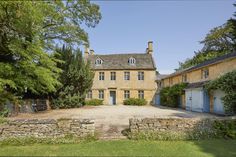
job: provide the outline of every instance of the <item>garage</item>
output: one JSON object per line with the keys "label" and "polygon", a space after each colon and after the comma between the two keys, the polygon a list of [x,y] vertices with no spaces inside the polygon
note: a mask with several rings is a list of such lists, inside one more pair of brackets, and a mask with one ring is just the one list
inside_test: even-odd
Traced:
{"label": "garage", "polygon": [[220,90],[216,90],[214,91],[213,92],[213,112],[217,114],[225,114],[224,105],[222,99],[225,95],[226,94],[222,91]]}
{"label": "garage", "polygon": [[[201,87],[196,86],[196,84],[192,85],[190,84],[185,90],[186,109],[186,110],[190,111],[201,112],[210,112],[210,101],[209,97],[208,92]],[[197,88],[192,88],[195,87]]]}

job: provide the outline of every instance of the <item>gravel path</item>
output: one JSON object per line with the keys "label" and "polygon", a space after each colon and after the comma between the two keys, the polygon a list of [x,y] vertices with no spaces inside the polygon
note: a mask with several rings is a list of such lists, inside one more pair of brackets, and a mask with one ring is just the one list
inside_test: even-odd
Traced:
{"label": "gravel path", "polygon": [[130,118],[142,118],[165,117],[175,117],[194,118],[217,117],[210,114],[203,113],[191,112],[180,109],[172,109],[163,107],[143,106],[130,106],[118,105],[116,106],[92,106],[75,109],[67,109],[53,110],[42,112],[31,114],[20,114],[16,117],[12,117],[9,119],[48,119],[52,118],[53,119],[67,118],[90,119],[95,119],[95,123],[96,129],[101,135],[104,139],[113,137],[118,138],[124,137],[120,132],[128,127]]}

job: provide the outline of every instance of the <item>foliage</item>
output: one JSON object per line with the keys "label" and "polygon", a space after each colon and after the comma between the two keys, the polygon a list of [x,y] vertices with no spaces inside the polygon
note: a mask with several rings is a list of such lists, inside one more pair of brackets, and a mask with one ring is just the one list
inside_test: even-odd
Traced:
{"label": "foliage", "polygon": [[57,91],[54,95],[54,102],[53,100],[54,107],[59,108],[70,108],[79,107],[83,105],[84,103],[85,96],[89,89],[91,88],[93,81],[94,74],[90,68],[90,64],[85,62],[82,57],[82,53],[80,50],[76,50],[74,53],[71,48],[63,46],[61,49],[57,48],[57,52],[54,56],[56,59],[65,61],[63,63],[59,63],[57,64],[58,68],[62,69],[63,71],[60,75],[59,79],[62,85],[62,86],[59,87]]}
{"label": "foliage", "polygon": [[204,40],[200,42],[203,46],[202,50],[195,52],[195,54],[193,58],[189,59],[182,63],[180,61],[179,65],[179,69],[184,69],[201,63],[207,60],[215,58],[221,56],[225,54],[230,53],[236,50],[236,20],[232,19],[231,19],[221,26],[212,29],[206,36]]}
{"label": "foliage", "polygon": [[96,106],[103,105],[103,100],[97,99],[90,99],[92,100],[87,100],[85,101],[85,105],[90,106]]}
{"label": "foliage", "polygon": [[225,92],[226,95],[222,98],[224,104],[225,112],[229,114],[236,113],[236,91],[235,93],[236,85],[236,70],[227,73],[214,80],[211,81],[206,84],[205,87],[208,91],[216,90],[219,89]]}
{"label": "foliage", "polygon": [[166,87],[161,89],[160,93],[161,105],[172,107],[178,107],[179,103],[179,98],[183,93],[184,95],[184,88],[186,88],[187,84],[188,83],[179,83],[181,84],[176,84],[171,87]]}
{"label": "foliage", "polygon": [[147,101],[145,99],[135,98],[130,98],[123,101],[124,106],[125,105],[131,105],[142,106],[147,104]]}
{"label": "foliage", "polygon": [[215,130],[216,128],[217,134],[220,137],[229,138],[236,139],[236,120],[225,120],[223,121],[215,121],[214,126]]}
{"label": "foliage", "polygon": [[0,116],[0,124],[3,124],[8,122],[8,120]]}
{"label": "foliage", "polygon": [[12,138],[8,138],[1,141],[0,142],[0,146],[6,145],[21,146],[36,144],[71,144],[80,143],[96,141],[98,138],[97,139],[96,135],[88,135],[84,137],[76,137],[68,134],[64,137],[50,138],[42,138],[30,137]]}
{"label": "foliage", "polygon": [[26,91],[35,94],[46,94],[57,91],[57,87],[61,85],[58,79],[59,74],[61,71],[56,65],[59,60],[57,60],[51,56],[52,52],[55,52],[55,48],[58,43],[66,43],[75,47],[83,43],[88,45],[88,40],[87,35],[81,27],[82,23],[89,27],[94,27],[99,21],[101,17],[98,6],[86,0],[77,1],[75,0],[70,0],[64,1],[61,0],[57,1],[1,1],[0,4],[0,82],[0,100],[4,98],[2,93],[7,92],[13,96],[17,95],[22,97]]}
{"label": "foliage", "polygon": [[1,110],[0,111],[0,117],[8,117],[9,113],[9,110],[5,107]]}

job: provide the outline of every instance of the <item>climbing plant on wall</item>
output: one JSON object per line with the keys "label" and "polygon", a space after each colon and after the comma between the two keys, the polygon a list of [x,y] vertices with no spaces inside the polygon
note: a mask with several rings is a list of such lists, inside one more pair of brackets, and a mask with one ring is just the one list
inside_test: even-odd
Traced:
{"label": "climbing plant on wall", "polygon": [[184,95],[184,88],[186,88],[187,84],[188,83],[182,83],[174,85],[171,87],[166,87],[161,90],[160,93],[161,104],[165,106],[174,107],[178,107],[179,102],[179,98],[183,93]]}
{"label": "climbing plant on wall", "polygon": [[227,73],[214,80],[211,81],[206,84],[205,87],[208,91],[210,91],[214,90],[219,89],[225,92],[226,95],[222,98],[222,100],[224,104],[225,112],[229,114],[236,113],[236,70]]}

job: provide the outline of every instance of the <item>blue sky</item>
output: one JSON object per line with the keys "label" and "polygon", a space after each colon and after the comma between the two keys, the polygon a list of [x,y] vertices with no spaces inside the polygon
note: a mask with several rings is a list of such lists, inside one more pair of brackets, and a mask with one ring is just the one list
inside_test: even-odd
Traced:
{"label": "blue sky", "polygon": [[154,57],[158,72],[165,74],[174,72],[174,69],[178,67],[178,62],[193,56],[195,52],[203,47],[199,43],[212,28],[219,26],[226,22],[226,20],[233,16],[236,9],[232,4],[236,2],[235,0],[207,0],[171,1],[166,1],[92,1],[99,5],[102,13],[102,18],[99,24],[94,28],[88,28],[84,29],[89,33],[90,48],[94,49],[95,53],[100,54],[127,53],[143,53],[147,46],[147,41],[153,41],[154,45]]}

